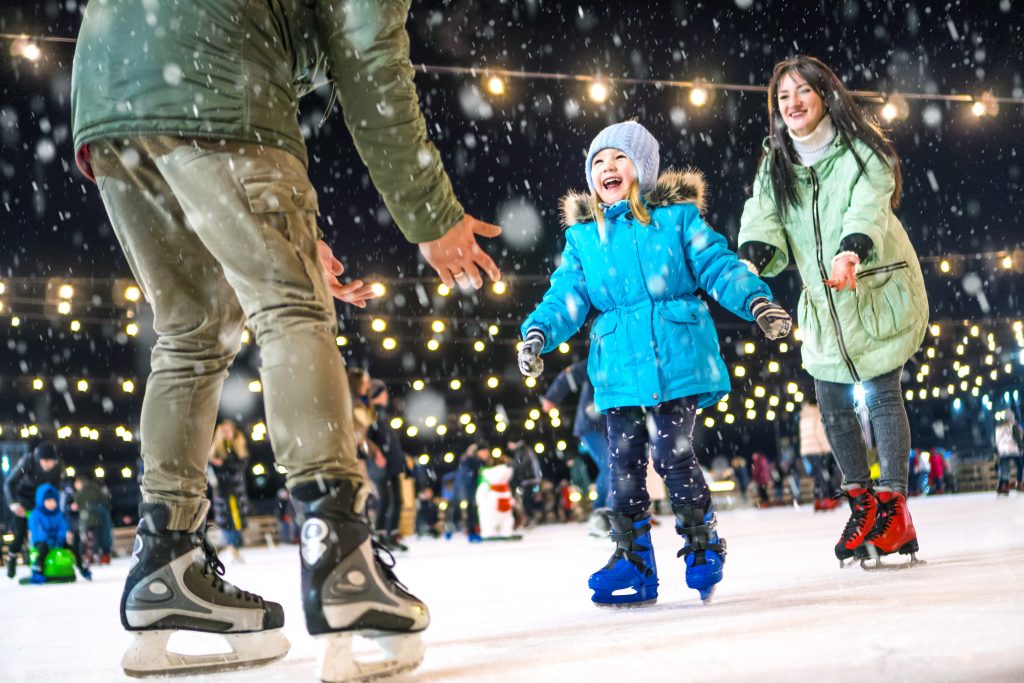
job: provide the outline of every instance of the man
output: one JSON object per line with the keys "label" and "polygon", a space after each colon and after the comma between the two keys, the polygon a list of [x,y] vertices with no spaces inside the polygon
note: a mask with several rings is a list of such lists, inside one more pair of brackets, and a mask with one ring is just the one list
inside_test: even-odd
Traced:
{"label": "man", "polygon": [[376,464],[371,475],[378,493],[379,500],[375,518],[378,541],[390,550],[408,550],[401,540],[399,525],[403,506],[402,489],[402,477],[406,472],[406,456],[402,448],[400,435],[390,424],[391,416],[388,408],[390,399],[386,384],[381,380],[371,380],[371,386],[369,394],[370,405],[374,408],[375,420],[369,430],[369,439],[377,445],[381,462]]}
{"label": "man", "polygon": [[595,482],[597,498],[594,502],[595,511],[591,521],[591,534],[602,536],[607,530],[604,512],[606,508],[610,477],[608,455],[606,418],[596,409],[594,402],[594,390],[587,374],[587,360],[577,362],[560,372],[541,400],[543,412],[549,413],[566,399],[571,392],[579,395],[573,426],[573,434],[585,447],[587,453],[597,466],[598,474]]}
{"label": "man", "polygon": [[43,483],[59,487],[64,468],[60,464],[56,450],[52,443],[42,442],[30,453],[22,457],[10,471],[4,483],[4,494],[13,518],[14,538],[8,550],[7,565],[7,577],[13,579],[16,574],[17,558],[28,535],[28,513],[34,510],[37,490]]}
{"label": "man", "polygon": [[[157,341],[142,409],[143,499],[134,556],[120,608],[123,626],[139,636],[121,664],[132,675],[180,673],[269,662],[287,653],[281,606],[244,591],[224,589],[221,564],[205,538],[205,465],[223,380],[239,346],[243,323],[247,321],[261,350],[261,374],[270,439],[278,461],[288,469],[291,495],[304,522],[301,537],[302,594],[308,632],[327,636],[320,678],[328,681],[412,669],[422,656],[417,639],[401,637],[421,631],[430,623],[426,606],[407,591],[375,554],[363,512],[367,488],[356,461],[350,397],[335,340],[336,322],[330,295],[361,306],[372,295],[362,283],[339,284],[341,265],[317,235],[318,198],[308,179],[305,147],[297,119],[297,100],[326,68],[332,76],[350,134],[396,223],[448,286],[481,287],[481,269],[496,279],[501,272],[476,243],[475,235],[496,236],[501,229],[466,216],[455,196],[419,110],[405,29],[409,0],[285,0],[243,3],[213,0],[173,3],[108,0],[87,5],[73,63],[72,108],[76,158],[84,172],[94,175],[117,237],[153,311]],[[181,628],[224,633],[234,652],[226,657],[166,656],[166,638]],[[354,633],[377,637],[391,656],[376,664],[354,662],[349,651]]]}

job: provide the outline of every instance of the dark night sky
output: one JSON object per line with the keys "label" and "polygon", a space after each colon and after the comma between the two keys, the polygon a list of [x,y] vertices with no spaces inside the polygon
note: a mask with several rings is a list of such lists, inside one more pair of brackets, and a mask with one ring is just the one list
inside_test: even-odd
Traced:
{"label": "dark night sky", "polygon": [[[851,89],[1024,96],[1024,9],[1021,0],[789,2],[774,1],[569,3],[459,0],[454,2],[414,2],[409,24],[413,63],[472,66],[757,84],[766,83],[774,62],[799,52],[814,55],[830,64]],[[517,216],[539,216],[538,229],[516,244],[499,239],[487,247],[507,273],[547,275],[562,245],[556,216],[557,199],[568,189],[585,187],[581,161],[591,138],[606,124],[635,116],[660,139],[662,166],[695,166],[706,173],[710,192],[709,223],[733,238],[767,125],[764,95],[721,92],[701,111],[687,104],[685,91],[641,86],[617,89],[604,107],[588,102],[580,84],[514,80],[501,100],[484,95],[482,81],[460,76],[416,75],[429,128],[468,212],[495,221],[512,202],[520,207]],[[46,59],[34,66],[11,58],[3,41],[0,78],[0,276],[128,276],[128,271],[107,223],[97,192],[73,167],[68,112],[72,45],[45,44]],[[903,161],[905,197],[899,213],[921,257],[1024,247],[1022,183],[1024,106],[1004,105],[995,118],[976,120],[965,105],[911,102],[909,119],[893,124],[892,136]],[[374,192],[337,113],[317,129],[329,92],[323,87],[305,100],[301,117],[307,125],[313,183],[320,193],[323,230],[353,275],[417,275],[423,271],[414,249],[403,241]],[[0,32],[75,35],[84,2],[16,2],[0,4]],[[962,291],[958,278],[928,277],[933,318],[981,316],[977,302]],[[998,274],[992,264],[971,264],[985,284],[994,317],[1020,316],[1019,275]],[[499,315],[518,320],[539,297],[540,290],[522,292]],[[795,305],[796,278],[783,275],[776,286],[782,302]],[[470,316],[474,301],[452,305]]]}

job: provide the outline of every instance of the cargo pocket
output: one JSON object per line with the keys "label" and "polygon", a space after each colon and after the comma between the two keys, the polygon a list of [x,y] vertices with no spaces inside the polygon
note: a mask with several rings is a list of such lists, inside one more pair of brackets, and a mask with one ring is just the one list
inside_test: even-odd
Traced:
{"label": "cargo pocket", "polygon": [[595,388],[606,389],[623,384],[624,380],[621,368],[616,368],[618,353],[616,332],[617,326],[617,316],[614,312],[603,314],[593,323],[590,334],[591,343],[588,359],[588,373]]}
{"label": "cargo pocket", "polygon": [[898,335],[915,323],[919,316],[912,308],[908,277],[910,273],[908,261],[901,261],[896,263],[863,270],[857,274],[857,307],[858,317],[868,336],[877,341],[885,340]]}
{"label": "cargo pocket", "polygon": [[306,178],[293,177],[286,179],[275,173],[254,175],[238,179],[246,195],[249,208],[262,232],[261,236],[274,269],[274,278],[281,282],[295,282],[296,278],[312,283],[317,295],[329,298],[318,258],[316,244],[318,234],[316,220],[319,210],[317,193]]}

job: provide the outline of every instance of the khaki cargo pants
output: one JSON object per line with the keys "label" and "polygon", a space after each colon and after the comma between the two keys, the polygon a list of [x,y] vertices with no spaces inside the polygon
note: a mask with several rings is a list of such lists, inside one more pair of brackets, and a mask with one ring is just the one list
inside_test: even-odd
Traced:
{"label": "khaki cargo pants", "polygon": [[325,479],[363,480],[355,455],[351,402],[343,361],[336,346],[336,314],[316,254],[317,197],[302,161],[284,150],[243,143],[192,142],[167,135],[95,142],[90,145],[91,161],[103,201],[129,264],[154,313],[156,343],[141,411],[141,449],[145,467],[142,484],[144,502],[164,503],[171,509],[171,529],[188,529],[206,510],[207,466],[224,378],[239,348],[243,326],[248,322],[260,350],[260,372],[270,440],[278,462],[287,468],[290,485]]}

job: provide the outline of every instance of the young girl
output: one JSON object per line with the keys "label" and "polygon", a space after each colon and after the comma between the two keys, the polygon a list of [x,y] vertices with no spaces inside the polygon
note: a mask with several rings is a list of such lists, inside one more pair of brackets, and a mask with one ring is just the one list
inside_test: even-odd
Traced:
{"label": "young girl", "polygon": [[[845,478],[843,487],[853,511],[834,550],[840,561],[899,552],[913,556],[919,546],[906,503],[910,430],[901,390],[902,367],[923,341],[928,321],[928,304],[917,255],[893,209],[899,202],[901,182],[898,156],[880,129],[860,110],[836,75],[818,59],[802,56],[776,64],[769,86],[770,133],[749,200],[742,214],[739,253],[766,277],[777,275],[794,258],[804,284],[799,306],[803,364],[812,377],[828,439]],[[854,407],[853,384],[862,383],[881,468],[880,485],[872,491],[865,443]]]}
{"label": "young girl", "polygon": [[771,291],[728,249],[726,240],[703,221],[705,185],[699,172],[667,172],[659,178],[658,141],[638,122],[623,122],[606,128],[592,141],[584,170],[592,195],[568,194],[561,205],[567,235],[562,259],[540,304],[523,324],[519,366],[524,375],[538,376],[544,367],[538,355],[552,350],[575,334],[593,307],[599,314],[591,328],[588,373],[595,390],[595,406],[606,414],[611,482],[609,497],[611,536],[617,547],[607,565],[589,578],[593,601],[600,606],[648,605],[656,601],[658,583],[650,533],[649,495],[645,485],[649,449],[668,489],[678,532],[685,540],[686,582],[707,602],[721,577],[726,545],[718,536],[710,495],[691,446],[696,408],[714,405],[730,388],[727,370],[720,355],[717,334],[707,307],[694,294],[699,287],[736,315],[757,322],[772,340],[788,333],[791,318],[771,301]]}

